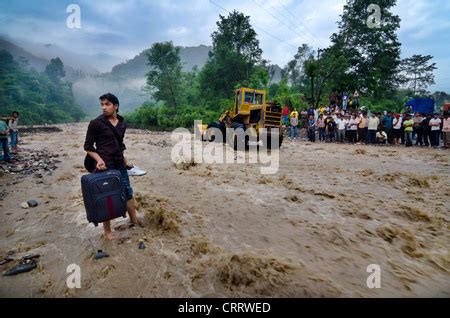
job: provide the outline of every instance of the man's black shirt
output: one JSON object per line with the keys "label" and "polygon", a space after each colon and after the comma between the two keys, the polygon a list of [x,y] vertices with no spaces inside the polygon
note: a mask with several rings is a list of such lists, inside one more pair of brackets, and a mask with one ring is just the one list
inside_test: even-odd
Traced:
{"label": "man's black shirt", "polygon": [[[124,160],[123,151],[126,149],[124,144],[121,148],[113,132],[107,123],[108,119],[102,115],[93,120],[89,124],[84,146],[84,150],[98,153],[107,166],[113,166]],[[123,140],[126,130],[126,124],[123,117],[117,114],[118,124],[114,127]]]}

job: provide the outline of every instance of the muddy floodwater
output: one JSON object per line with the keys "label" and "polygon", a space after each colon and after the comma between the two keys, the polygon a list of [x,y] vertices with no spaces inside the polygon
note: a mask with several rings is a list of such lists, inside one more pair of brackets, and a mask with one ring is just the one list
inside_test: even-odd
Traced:
{"label": "muddy floodwater", "polygon": [[[107,242],[102,238],[102,228],[87,223],[79,179],[85,174],[83,145],[87,124],[60,125],[61,132],[40,132],[22,136],[19,168],[13,172],[0,162],[0,260],[9,254],[15,260],[0,266],[1,273],[15,266],[20,258],[29,253],[41,254],[37,268],[17,276],[0,277],[0,297],[417,297],[450,297],[450,150],[439,149],[310,143],[305,141],[284,142],[279,152],[279,167],[277,173],[262,175],[259,164],[176,164],[170,159],[173,143],[169,133],[128,130],[125,138],[126,154],[131,161],[147,172],[145,176],[131,177],[139,217],[144,226],[132,229],[122,226],[128,219],[116,219],[112,223],[118,237],[117,241]],[[81,289],[67,287],[67,269],[73,263],[81,268]],[[381,282],[380,288],[369,288],[367,284],[370,264],[379,265]],[[31,199],[38,201],[38,207],[23,209],[20,204]],[[111,257],[93,261],[94,254],[101,249]],[[137,248],[141,239],[146,249]]]}

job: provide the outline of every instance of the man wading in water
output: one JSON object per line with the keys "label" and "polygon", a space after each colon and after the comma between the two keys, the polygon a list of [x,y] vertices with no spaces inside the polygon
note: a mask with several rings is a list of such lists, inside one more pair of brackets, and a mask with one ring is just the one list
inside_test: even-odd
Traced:
{"label": "man wading in water", "polygon": [[[107,122],[108,120],[117,131],[119,135],[123,139],[126,129],[124,118],[118,115],[119,105],[119,101],[117,97],[111,93],[107,93],[99,97],[103,114],[91,121],[89,125],[84,145],[84,149],[90,157],[96,161],[96,167],[99,171],[109,169],[115,169],[121,172],[123,184],[128,202],[127,203],[127,209],[130,219],[130,226],[132,227],[138,224],[135,208],[135,204],[133,196],[133,191],[130,182],[127,170],[130,166],[122,153],[126,149],[124,144],[119,144],[115,135],[108,126]],[[103,222],[105,240],[113,240],[117,237],[112,233],[110,221]]]}

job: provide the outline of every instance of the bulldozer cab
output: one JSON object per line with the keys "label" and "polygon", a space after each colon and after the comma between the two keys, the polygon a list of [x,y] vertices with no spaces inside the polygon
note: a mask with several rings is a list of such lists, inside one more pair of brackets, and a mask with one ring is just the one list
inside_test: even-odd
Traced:
{"label": "bulldozer cab", "polygon": [[249,88],[241,88],[236,90],[235,91],[235,98],[234,105],[232,109],[228,114],[231,122],[236,122],[241,123],[247,126],[253,126],[257,129],[261,126],[261,122],[264,117],[264,114],[266,105],[266,93],[264,90],[260,90]]}
{"label": "bulldozer cab", "polygon": [[235,91],[235,103],[233,111],[233,117],[238,116],[249,116],[253,112],[260,112],[264,109],[265,103],[266,92],[263,90],[259,90],[248,88],[240,88]]}
{"label": "bulldozer cab", "polygon": [[268,127],[277,128],[281,127],[281,106],[276,101],[272,102],[266,102],[266,90],[261,90],[249,88],[241,88],[236,90],[235,91],[235,98],[233,107],[229,110],[225,111],[219,118],[219,122],[223,123],[227,127],[231,127],[231,123],[240,123],[247,127],[252,127],[258,130],[259,128]]}

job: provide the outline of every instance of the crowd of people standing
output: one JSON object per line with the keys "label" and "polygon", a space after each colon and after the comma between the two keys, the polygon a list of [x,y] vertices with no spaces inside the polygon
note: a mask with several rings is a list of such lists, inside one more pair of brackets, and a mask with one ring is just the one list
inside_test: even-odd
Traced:
{"label": "crowd of people standing", "polygon": [[414,146],[439,147],[442,138],[444,147],[448,147],[450,136],[450,120],[447,112],[442,116],[437,113],[432,114],[408,113],[397,114],[387,111],[381,112],[368,112],[362,109],[352,111],[336,106],[322,106],[318,108],[312,107],[298,111],[295,107],[291,112],[286,105],[283,109],[283,127],[288,131],[288,135],[291,141],[296,140],[299,134],[299,128],[305,131],[310,142],[324,142],[377,144],[404,145],[408,147]]}

